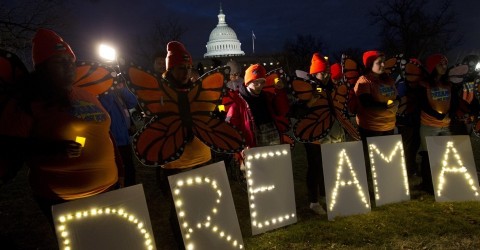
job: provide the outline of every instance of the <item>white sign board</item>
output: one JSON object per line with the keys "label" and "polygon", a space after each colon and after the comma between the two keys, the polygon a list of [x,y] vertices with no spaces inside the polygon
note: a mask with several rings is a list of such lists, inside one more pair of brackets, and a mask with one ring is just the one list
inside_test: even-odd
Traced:
{"label": "white sign board", "polygon": [[361,140],[353,142],[348,142],[329,144],[321,144],[322,161],[323,165],[325,188],[326,192],[327,214],[329,220],[333,220],[338,216],[345,216],[370,212],[371,208],[367,180],[363,149]]}
{"label": "white sign board", "polygon": [[292,166],[291,153],[289,144],[278,145],[252,148],[245,150],[245,157],[246,175],[248,188],[252,233],[254,235],[295,223],[297,222]]}
{"label": "white sign board", "polygon": [[435,194],[435,200],[440,202],[447,201],[459,201],[480,200],[478,179],[469,135],[459,135],[457,136],[430,136],[426,137],[427,146]]}
{"label": "white sign board", "polygon": [[174,175],[168,177],[169,183],[171,189],[179,224],[186,249],[244,249],[242,236],[238,221],[226,172],[224,163],[223,161]]}
{"label": "white sign board", "polygon": [[52,212],[58,241],[59,245],[59,249],[123,249],[127,250],[132,249],[156,249],[155,242],[151,225],[148,210],[142,185],[137,185],[112,191],[102,194],[52,206]]}
{"label": "white sign board", "polygon": [[410,195],[408,178],[405,161],[402,139],[400,135],[387,136],[367,137],[370,165],[375,198],[375,205],[380,206],[385,204],[411,200],[410,199]]}

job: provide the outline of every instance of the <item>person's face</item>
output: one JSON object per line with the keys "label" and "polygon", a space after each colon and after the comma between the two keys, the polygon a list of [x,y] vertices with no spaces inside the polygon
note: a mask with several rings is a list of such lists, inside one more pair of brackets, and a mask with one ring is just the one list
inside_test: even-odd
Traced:
{"label": "person's face", "polygon": [[439,75],[444,75],[446,73],[447,69],[447,62],[446,60],[442,60],[441,62],[436,65],[436,69]]}
{"label": "person's face", "polygon": [[162,73],[165,71],[165,58],[159,57],[158,57],[154,60],[154,64],[153,66],[155,73],[161,74]]}
{"label": "person's face", "polygon": [[192,65],[188,64],[181,64],[172,68],[171,72],[175,80],[182,84],[186,84],[189,82],[192,68]]}
{"label": "person's face", "polygon": [[236,80],[239,78],[238,73],[233,73],[229,75],[231,81]]}
{"label": "person's face", "polygon": [[329,69],[327,68],[325,71],[321,72],[315,74],[315,78],[322,82],[323,83],[329,82],[328,81],[330,77]]}
{"label": "person's face", "polygon": [[62,88],[71,88],[75,80],[76,74],[76,68],[73,56],[69,54],[61,54],[59,55],[55,55],[50,58],[45,62],[46,72],[48,76],[52,81],[55,87]]}
{"label": "person's face", "polygon": [[385,71],[385,66],[384,61],[385,63],[385,57],[383,56],[379,56],[373,63],[372,68],[372,72],[376,74],[383,74]]}
{"label": "person's face", "polygon": [[260,94],[265,84],[266,80],[264,79],[257,79],[250,82],[247,87],[255,94],[257,95]]}

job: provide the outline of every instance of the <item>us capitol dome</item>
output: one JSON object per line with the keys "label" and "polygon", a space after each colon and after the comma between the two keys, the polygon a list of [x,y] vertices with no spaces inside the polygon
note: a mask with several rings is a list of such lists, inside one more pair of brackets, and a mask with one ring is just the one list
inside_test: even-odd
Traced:
{"label": "us capitol dome", "polygon": [[220,10],[218,17],[219,21],[217,25],[211,32],[206,47],[208,52],[204,54],[204,58],[224,57],[241,56],[246,55],[241,49],[241,44],[237,38],[235,31],[229,27],[225,20],[225,16],[223,13],[221,5]]}

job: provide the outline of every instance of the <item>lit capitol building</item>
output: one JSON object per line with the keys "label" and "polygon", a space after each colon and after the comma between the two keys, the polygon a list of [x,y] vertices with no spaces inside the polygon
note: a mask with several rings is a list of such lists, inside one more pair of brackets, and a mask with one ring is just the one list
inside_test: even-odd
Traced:
{"label": "lit capitol building", "polygon": [[[223,11],[221,4],[218,16],[218,24],[211,32],[206,47],[207,52],[204,55],[202,59],[195,60],[196,62],[201,63],[203,70],[209,70],[218,66],[225,65],[240,67],[240,73],[243,74],[243,72],[251,63],[262,63],[267,69],[278,67],[279,62],[271,57],[270,55],[261,55],[255,54],[245,55],[245,52],[241,48],[242,43],[238,40],[236,32],[230,27],[228,25],[225,20],[225,15]],[[252,43],[254,42],[252,38]]]}
{"label": "lit capitol building", "polygon": [[206,47],[208,52],[204,54],[204,58],[223,57],[229,57],[242,56],[246,54],[241,50],[241,44],[237,37],[236,33],[233,29],[229,27],[225,20],[225,14],[223,14],[222,8],[220,5],[220,11],[218,15],[218,23],[216,27],[211,31]]}

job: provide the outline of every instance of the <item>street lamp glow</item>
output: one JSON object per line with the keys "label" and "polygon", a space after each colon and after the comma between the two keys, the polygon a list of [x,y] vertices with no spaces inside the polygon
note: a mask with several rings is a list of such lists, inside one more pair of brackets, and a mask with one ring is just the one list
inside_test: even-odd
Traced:
{"label": "street lamp glow", "polygon": [[475,67],[475,71],[478,71],[476,72],[480,71],[480,62],[478,62]]}
{"label": "street lamp glow", "polygon": [[99,47],[99,53],[100,57],[108,61],[112,61],[116,60],[116,51],[114,48],[104,44],[101,44]]}

